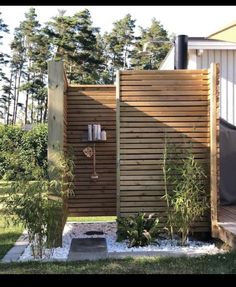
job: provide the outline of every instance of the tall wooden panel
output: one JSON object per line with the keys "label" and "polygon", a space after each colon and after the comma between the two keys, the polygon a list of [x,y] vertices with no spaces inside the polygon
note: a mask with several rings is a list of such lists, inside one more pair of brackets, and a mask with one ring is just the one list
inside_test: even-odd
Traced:
{"label": "tall wooden panel", "polygon": [[[115,109],[116,111],[115,85],[78,85],[76,86],[69,86],[66,93],[67,99],[67,146],[72,148],[75,156],[75,195],[68,200],[69,212],[71,216],[75,216],[116,215],[116,116]],[[93,162],[92,158],[87,158],[84,154],[82,150],[88,146],[93,147],[92,143],[85,141],[84,135],[87,130],[87,126],[92,123],[100,123],[107,133],[107,142],[96,143],[96,170],[99,177],[97,181],[90,179],[93,172]]]}
{"label": "tall wooden panel", "polygon": [[[170,142],[181,144],[183,148],[191,146],[184,143],[188,142],[192,142],[192,148],[196,158],[201,162],[205,164],[210,171],[210,139],[209,96],[210,85],[209,84],[209,70],[176,70],[174,71],[120,71],[120,164],[119,168],[120,178],[120,214],[123,216],[138,213],[136,212],[157,213],[162,219],[161,224],[164,225],[166,210],[166,203],[163,199],[164,192],[162,168],[162,164],[164,141],[164,137],[166,132]],[[194,231],[210,231],[210,216],[206,215],[203,220],[196,223],[193,227]],[[208,184],[211,178],[208,177]],[[208,191],[210,195],[210,187]]]}

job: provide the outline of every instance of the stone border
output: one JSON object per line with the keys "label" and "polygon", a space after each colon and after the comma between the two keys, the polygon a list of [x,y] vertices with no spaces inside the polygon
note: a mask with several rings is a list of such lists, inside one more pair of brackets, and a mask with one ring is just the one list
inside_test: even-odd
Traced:
{"label": "stone border", "polygon": [[29,243],[28,238],[27,231],[24,231],[22,234],[15,243],[13,247],[8,251],[1,261],[1,263],[7,263],[14,262],[18,261],[20,257]]}

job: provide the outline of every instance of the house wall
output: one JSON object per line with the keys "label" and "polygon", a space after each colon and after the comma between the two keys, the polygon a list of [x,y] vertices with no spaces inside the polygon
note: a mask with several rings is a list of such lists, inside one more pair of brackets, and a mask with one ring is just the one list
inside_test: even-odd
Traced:
{"label": "house wall", "polygon": [[[66,92],[67,114],[67,134],[66,138],[67,142],[67,148],[72,148],[75,158],[75,177],[74,182],[75,186],[74,195],[68,199],[69,216],[77,216],[116,215],[116,136],[115,132],[116,124],[115,122],[116,116],[115,85],[78,85],[68,87]],[[85,156],[82,150],[88,146],[93,147],[93,143],[87,142],[87,126],[92,123],[100,123],[102,127],[107,133],[107,142],[96,143],[96,171],[99,177],[97,181],[90,179],[93,172],[93,159]]]}
{"label": "house wall", "polygon": [[[204,46],[201,47],[203,53],[197,56],[197,54],[200,49],[188,49],[188,69],[209,69],[211,62],[220,63],[220,116],[231,124],[236,125],[236,50],[230,49],[228,46],[227,49],[219,49],[219,47],[216,49],[204,49]],[[164,61],[159,70],[170,70],[174,69],[174,50],[173,48]]]}
{"label": "house wall", "polygon": [[236,50],[231,50],[203,50],[203,54],[196,58],[196,64],[195,69],[204,69],[209,68],[211,62],[220,63],[220,113],[221,117],[230,123],[236,125]]}

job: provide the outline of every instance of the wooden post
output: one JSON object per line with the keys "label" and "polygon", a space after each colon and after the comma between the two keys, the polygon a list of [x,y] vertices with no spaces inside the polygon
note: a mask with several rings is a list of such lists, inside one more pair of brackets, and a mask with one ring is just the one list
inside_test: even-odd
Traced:
{"label": "wooden post", "polygon": [[[64,93],[65,79],[64,74],[63,63],[60,61],[49,61],[48,64],[48,160],[49,166],[57,166],[60,160],[60,156],[64,149],[64,135],[65,131],[64,128]],[[66,211],[64,210],[65,206],[65,202],[63,200],[63,207],[58,210],[51,221],[51,224],[48,228],[49,234],[53,234],[54,239],[53,242],[50,242],[50,235],[48,241],[48,245],[51,247],[55,247],[62,246],[62,232],[64,227],[65,221]],[[54,174],[49,174],[50,179],[56,179]],[[58,224],[58,217],[61,220]],[[57,224],[54,223],[57,221]]]}
{"label": "wooden post", "polygon": [[50,61],[48,64],[48,156],[49,164],[55,164],[59,157],[59,153],[63,151],[64,141],[64,78],[63,63],[58,61]]}
{"label": "wooden post", "polygon": [[211,229],[213,237],[218,237],[218,206],[219,186],[218,182],[219,176],[218,177],[219,169],[218,165],[219,139],[219,111],[218,107],[219,95],[219,65],[212,62],[210,69],[210,181],[211,213]]}
{"label": "wooden post", "polygon": [[117,71],[116,76],[116,197],[117,199],[116,204],[117,216],[120,216],[120,71]]}

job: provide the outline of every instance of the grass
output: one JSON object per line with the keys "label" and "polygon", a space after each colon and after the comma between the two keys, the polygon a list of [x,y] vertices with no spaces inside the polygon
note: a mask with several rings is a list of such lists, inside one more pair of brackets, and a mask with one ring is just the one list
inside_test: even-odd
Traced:
{"label": "grass", "polygon": [[[14,263],[0,263],[0,274],[236,274],[236,252],[230,252],[222,255],[207,255],[199,257],[147,257],[137,258],[111,259],[95,261],[59,262],[36,262]],[[5,228],[3,219],[0,217],[0,259],[5,255],[8,250],[12,247],[19,236],[21,235],[23,228],[19,226],[18,227],[12,226]],[[69,217],[67,221],[70,222],[77,222],[116,221],[116,216],[102,216],[100,217]]]}
{"label": "grass", "polygon": [[[20,226],[13,226],[5,227],[4,221],[0,216],[0,261],[4,256],[13,246],[15,242],[22,233],[24,229]],[[103,222],[111,221],[115,221],[117,217],[113,216],[100,216],[98,217],[69,217],[67,221],[70,222],[90,222],[105,221]],[[5,195],[8,190],[9,186],[9,182],[3,181],[0,180],[0,197]],[[0,208],[1,210],[1,206],[0,204]]]}
{"label": "grass", "polygon": [[0,264],[0,274],[236,274],[236,252],[231,252],[223,255],[207,255],[199,257],[152,257],[134,258],[101,260],[97,261],[58,262],[51,263],[43,262],[12,263],[10,264]]}
{"label": "grass", "polygon": [[[14,226],[11,225],[8,227],[5,226],[4,218],[3,220],[1,213],[0,216],[0,261],[8,251],[9,250],[12,248],[15,242],[23,232],[23,227],[21,226]],[[4,195],[9,187],[9,182],[1,181],[0,182],[0,196],[4,196]],[[1,205],[0,207],[1,209]]]}
{"label": "grass", "polygon": [[2,259],[9,249],[11,249],[15,242],[23,232],[23,228],[20,226],[13,226],[5,227],[5,224],[3,218],[0,218],[0,259]]}

